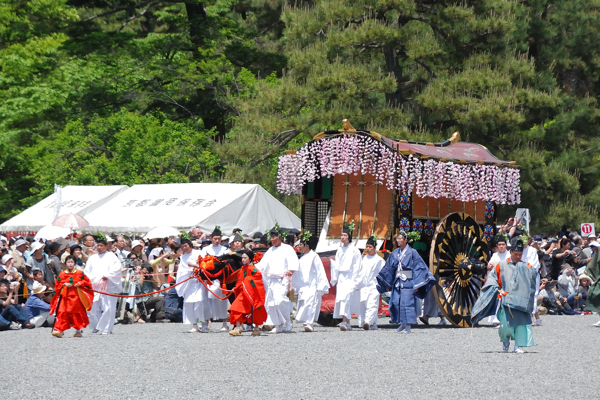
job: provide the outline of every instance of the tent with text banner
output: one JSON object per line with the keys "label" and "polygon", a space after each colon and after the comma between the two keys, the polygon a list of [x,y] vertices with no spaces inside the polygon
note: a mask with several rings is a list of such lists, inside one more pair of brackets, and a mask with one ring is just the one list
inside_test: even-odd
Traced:
{"label": "tent with text banner", "polygon": [[210,233],[218,224],[224,235],[230,235],[235,228],[240,228],[245,233],[262,232],[273,227],[276,221],[281,227],[300,228],[300,219],[258,184],[212,183],[175,183],[173,184],[151,184],[135,185],[91,212],[84,215],[90,226],[84,230],[91,232],[118,233],[143,235],[157,226],[169,226],[188,232],[197,225],[206,233]]}
{"label": "tent with text banner", "polygon": [[31,207],[10,219],[0,225],[0,231],[5,233],[10,237],[20,235],[34,235],[43,227],[51,224],[58,215],[73,213],[79,215],[91,212],[115,196],[127,190],[129,186],[123,185],[115,185],[113,186],[66,186],[61,188]]}

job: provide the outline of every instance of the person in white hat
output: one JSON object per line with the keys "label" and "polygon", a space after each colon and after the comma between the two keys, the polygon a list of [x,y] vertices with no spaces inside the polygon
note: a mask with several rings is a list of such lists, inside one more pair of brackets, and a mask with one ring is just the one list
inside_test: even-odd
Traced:
{"label": "person in white hat", "polygon": [[25,266],[25,260],[24,253],[27,249],[27,241],[21,238],[22,239],[17,239],[14,246],[16,248],[10,254],[14,260],[12,266],[18,270],[18,272],[22,274],[25,279],[32,279],[33,277],[31,273],[27,271],[27,269]]}
{"label": "person in white hat", "polygon": [[12,255],[7,254],[2,257],[2,264],[6,272],[6,276],[3,278],[11,282],[15,281],[19,282],[21,278],[21,274],[18,271],[13,265],[15,260]]}
{"label": "person in white hat", "polygon": [[[89,257],[84,272],[90,279],[92,283],[93,289],[112,294],[118,294],[122,292],[121,271],[121,263],[115,254],[106,250],[106,241],[101,239],[97,241],[97,253]],[[88,314],[91,328],[93,329],[92,333],[100,332],[104,335],[111,334],[114,326],[116,309],[117,297],[95,293],[91,311]]]}
{"label": "person in white hat", "polygon": [[27,277],[26,282],[27,287],[31,292],[33,288],[32,286],[34,281],[33,276],[34,272],[38,270],[42,272],[43,281],[48,282],[54,288],[55,276],[50,266],[51,265],[49,257],[44,252],[45,245],[39,242],[34,242],[31,247],[32,253],[26,263],[27,272],[32,275],[31,279]]}
{"label": "person in white hat", "polygon": [[54,323],[54,316],[50,316],[50,305],[43,300],[47,287],[36,281],[34,281],[32,287],[32,291],[23,308],[25,313],[29,319],[29,322],[33,324],[38,328],[42,326],[47,320],[49,325]]}

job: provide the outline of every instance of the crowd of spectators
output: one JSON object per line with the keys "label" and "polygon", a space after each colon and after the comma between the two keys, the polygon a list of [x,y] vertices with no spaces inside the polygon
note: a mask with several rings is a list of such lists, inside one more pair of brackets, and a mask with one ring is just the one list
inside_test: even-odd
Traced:
{"label": "crowd of spectators", "polygon": [[[540,285],[537,300],[540,315],[564,315],[591,314],[584,310],[590,286],[594,281],[586,274],[587,266],[600,245],[595,234],[582,235],[565,227],[555,236],[541,235],[530,236],[518,218],[509,218],[505,224],[500,226],[498,234],[495,238],[493,246],[493,252],[499,252],[497,243],[504,238],[510,249],[510,239],[519,236],[530,246],[536,250],[539,262]],[[600,322],[594,325],[600,326]]]}

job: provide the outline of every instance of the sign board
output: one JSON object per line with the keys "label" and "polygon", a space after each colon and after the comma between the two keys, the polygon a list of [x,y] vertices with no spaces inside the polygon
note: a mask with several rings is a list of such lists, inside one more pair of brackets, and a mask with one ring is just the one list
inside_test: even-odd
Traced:
{"label": "sign board", "polygon": [[525,225],[525,229],[530,233],[530,225],[531,219],[530,215],[529,210],[528,208],[518,208],[515,214],[515,218],[520,218],[521,223]]}
{"label": "sign board", "polygon": [[581,226],[581,236],[584,236],[595,235],[595,224],[593,223],[582,223]]}

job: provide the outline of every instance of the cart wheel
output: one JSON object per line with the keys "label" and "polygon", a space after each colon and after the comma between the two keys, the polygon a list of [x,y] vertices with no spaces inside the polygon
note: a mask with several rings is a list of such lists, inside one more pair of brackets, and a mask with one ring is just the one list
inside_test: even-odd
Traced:
{"label": "cart wheel", "polygon": [[437,281],[434,292],[439,308],[444,315],[455,327],[471,327],[471,310],[479,296],[487,273],[488,256],[488,245],[480,227],[473,218],[464,213],[452,213],[443,218],[437,226],[430,253],[430,270]]}

